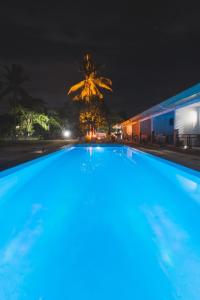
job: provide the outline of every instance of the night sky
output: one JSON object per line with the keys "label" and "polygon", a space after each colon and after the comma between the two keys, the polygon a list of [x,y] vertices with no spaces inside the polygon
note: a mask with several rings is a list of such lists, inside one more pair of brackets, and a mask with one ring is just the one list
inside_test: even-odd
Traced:
{"label": "night sky", "polygon": [[74,1],[17,1],[0,3],[0,64],[22,63],[32,79],[28,84],[29,93],[34,96],[43,98],[51,107],[61,106],[67,101],[71,101],[64,91],[64,84],[69,86],[79,81],[82,77],[78,70],[80,61],[84,53],[90,52],[98,63],[105,65],[102,71],[102,75],[109,77],[113,80],[114,94],[106,94],[105,100],[113,108],[124,111],[130,116],[140,112],[190,86],[200,81],[200,5],[196,5],[190,1],[185,2],[153,1],[86,1],[72,0]]}

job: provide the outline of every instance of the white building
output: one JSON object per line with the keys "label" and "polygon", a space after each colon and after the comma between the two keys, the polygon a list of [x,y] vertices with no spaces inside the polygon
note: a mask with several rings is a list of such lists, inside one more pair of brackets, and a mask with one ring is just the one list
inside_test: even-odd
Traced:
{"label": "white building", "polygon": [[123,139],[135,142],[151,143],[174,144],[181,146],[200,146],[200,83],[172,97],[129,119],[121,123],[121,127],[123,132]]}

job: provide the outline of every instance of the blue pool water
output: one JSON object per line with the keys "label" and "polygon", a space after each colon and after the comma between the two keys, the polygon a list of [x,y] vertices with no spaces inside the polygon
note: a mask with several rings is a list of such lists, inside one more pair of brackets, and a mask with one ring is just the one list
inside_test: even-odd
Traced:
{"label": "blue pool water", "polygon": [[191,170],[124,146],[106,147],[100,146],[94,147],[90,146],[72,147],[0,173],[0,300],[151,300],[200,300],[200,173]]}

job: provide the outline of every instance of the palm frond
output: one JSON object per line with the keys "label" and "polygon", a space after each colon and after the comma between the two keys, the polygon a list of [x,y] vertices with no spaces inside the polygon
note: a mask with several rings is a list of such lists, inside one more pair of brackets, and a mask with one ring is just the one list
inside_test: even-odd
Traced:
{"label": "palm frond", "polygon": [[25,89],[19,86],[18,89],[18,93],[19,93],[21,97],[26,98],[28,99],[30,96]]}
{"label": "palm frond", "polygon": [[9,66],[5,65],[3,65],[2,68],[3,68],[5,72],[9,74],[11,72],[11,68]]}
{"label": "palm frond", "polygon": [[112,80],[108,78],[104,77],[100,77],[99,79],[106,84],[112,86]]}
{"label": "palm frond", "polygon": [[97,76],[97,72],[99,68],[94,63],[90,54],[85,54],[83,62],[81,66],[81,71],[83,71],[86,79],[74,85],[69,89],[68,94],[69,95],[74,92],[78,92],[78,93],[73,99],[73,100],[78,101],[83,100],[87,102],[91,101],[95,98],[99,98],[99,100],[103,99],[103,95],[99,89],[98,87],[111,91],[112,91],[112,82],[109,78],[101,77]]}
{"label": "palm frond", "polygon": [[68,95],[70,95],[70,94],[75,92],[79,90],[80,88],[84,87],[85,83],[85,80],[82,81],[72,86],[68,92]]}
{"label": "palm frond", "polygon": [[95,78],[95,80],[94,80],[96,84],[100,87],[110,91],[112,91],[112,88],[110,87],[110,81],[111,80],[107,79],[107,83],[108,81],[109,83],[108,85],[105,80],[102,80],[102,78]]}
{"label": "palm frond", "polygon": [[12,91],[13,90],[9,87],[5,88],[0,94],[0,100],[2,100],[4,96],[5,96],[9,95]]}
{"label": "palm frond", "polygon": [[90,87],[91,91],[91,93],[93,97],[98,97],[99,99],[103,99],[103,95],[98,89],[94,83],[93,80]]}
{"label": "palm frond", "polygon": [[77,95],[74,97],[73,98],[74,101],[78,101],[82,100],[81,97],[81,95]]}

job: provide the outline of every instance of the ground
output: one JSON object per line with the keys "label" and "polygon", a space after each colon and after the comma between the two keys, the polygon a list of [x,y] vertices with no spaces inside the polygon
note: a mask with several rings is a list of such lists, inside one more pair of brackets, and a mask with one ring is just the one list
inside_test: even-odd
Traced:
{"label": "ground", "polygon": [[200,171],[200,151],[194,150],[196,151],[192,150],[187,151],[178,149],[172,148],[171,149],[166,147],[165,148],[159,147],[146,146],[130,145],[138,149],[163,158],[182,165]]}
{"label": "ground", "polygon": [[8,168],[19,164],[33,159],[46,154],[53,152],[62,148],[74,142],[72,139],[72,141],[60,140],[53,140],[51,141],[38,141],[24,142],[16,143],[15,145],[11,144],[0,144],[0,170],[3,170]]}

